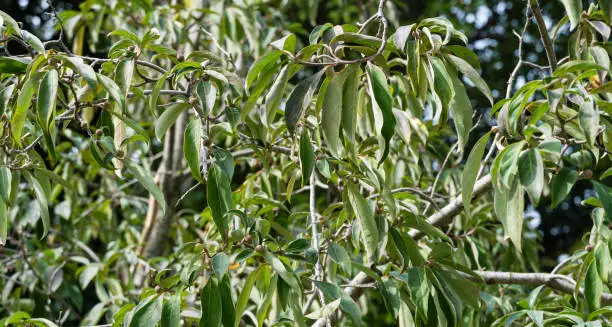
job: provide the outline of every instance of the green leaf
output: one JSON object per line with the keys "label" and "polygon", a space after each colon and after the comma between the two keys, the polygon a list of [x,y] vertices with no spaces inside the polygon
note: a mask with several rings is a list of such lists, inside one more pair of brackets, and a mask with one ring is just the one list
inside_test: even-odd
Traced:
{"label": "green leaf", "polygon": [[323,33],[330,28],[333,28],[333,25],[330,23],[326,23],[326,24],[315,26],[311,32],[309,36],[309,41],[311,45],[316,44]]}
{"label": "green leaf", "polygon": [[276,115],[277,110],[281,102],[283,93],[284,93],[287,83],[289,79],[289,65],[282,68],[271,87],[265,98],[266,118],[267,126],[270,126],[273,122]]}
{"label": "green leaf", "polygon": [[564,6],[570,21],[570,29],[572,30],[578,25],[580,20],[580,16],[583,10],[582,1],[583,0],[561,0]]}
{"label": "green leaf", "polygon": [[190,121],[187,126],[185,131],[183,147],[184,155],[193,176],[198,182],[202,183],[204,182],[201,170],[201,157],[202,135],[202,124],[200,119],[197,118]]}
{"label": "green leaf", "polygon": [[[159,96],[160,91],[166,81],[167,78],[172,74],[173,70],[169,70],[164,73],[156,83],[154,87],[150,96],[149,103],[150,109],[153,110],[157,107],[157,104]],[[177,67],[176,65],[175,68]]]}
{"label": "green leaf", "polygon": [[199,104],[203,111],[205,117],[212,113],[213,111],[217,96],[217,89],[214,84],[208,81],[200,81],[196,87],[196,92]]}
{"label": "green leaf", "polygon": [[578,115],[579,119],[580,125],[585,134],[588,144],[592,147],[596,146],[595,145],[596,138],[600,123],[600,119],[599,114],[595,107],[594,102],[589,98],[581,104]]}
{"label": "green leaf", "polygon": [[199,324],[200,327],[217,327],[221,326],[222,320],[222,301],[218,286],[214,278],[209,278],[201,293],[201,309],[202,315]]}
{"label": "green leaf", "polygon": [[518,168],[520,180],[521,183],[525,188],[534,206],[538,205],[544,186],[544,169],[543,160],[538,149],[529,149],[521,154],[518,164]]}
{"label": "green leaf", "polygon": [[316,158],[314,152],[313,147],[311,143],[306,129],[304,129],[300,137],[300,153],[299,151],[300,158],[300,162],[302,170],[302,186],[303,186],[309,183],[309,180],[314,168]]}
{"label": "green leaf", "polygon": [[223,170],[230,180],[230,182],[233,177],[234,173],[234,160],[233,156],[231,152],[227,150],[222,148],[214,147],[211,152],[215,159],[215,163]]}
{"label": "green leaf", "polygon": [[599,309],[601,306],[601,298],[603,291],[603,284],[598,273],[597,268],[597,262],[594,258],[590,263],[587,270],[585,279],[584,292],[585,298],[588,306],[589,312],[592,312]]}
{"label": "green leaf", "polygon": [[612,224],[612,188],[598,182],[591,180],[592,184],[593,184],[598,197],[601,202],[603,207],[606,214],[606,219]]}
{"label": "green leaf", "polygon": [[316,320],[327,317],[334,313],[339,307],[341,302],[341,298],[339,298],[314,311],[304,316],[309,319]]}
{"label": "green leaf", "polygon": [[3,23],[3,24],[6,28],[6,33],[10,35],[14,35],[18,37],[21,37],[21,29],[19,28],[19,24],[9,15],[2,11],[0,11],[0,23],[4,22]]}
{"label": "green leaf", "polygon": [[33,61],[29,58],[25,58],[5,57],[0,57],[0,73],[15,74],[21,74],[26,72],[28,65]]}
{"label": "green leaf", "polygon": [[125,95],[121,91],[118,85],[111,79],[105,76],[100,74],[96,74],[98,80],[109,94],[110,98],[120,105],[120,107],[124,113],[127,109]]}
{"label": "green leaf", "polygon": [[293,133],[297,124],[297,123],[310,103],[320,79],[325,71],[324,69],[300,82],[292,91],[288,97],[285,108],[285,120],[288,130]]}
{"label": "green leaf", "polygon": [[30,172],[24,171],[24,175],[28,182],[33,188],[40,208],[40,213],[43,225],[43,234],[41,239],[45,238],[48,233],[50,226],[50,217],[48,209],[48,203],[47,194],[45,190],[39,180],[34,177]]}
{"label": "green leaf", "polygon": [[211,211],[214,223],[222,236],[226,239],[229,226],[229,218],[225,215],[229,210],[233,209],[232,193],[229,178],[216,163],[212,164],[208,175],[207,192],[207,201]]}
{"label": "green leaf", "polygon": [[44,76],[39,86],[37,102],[38,116],[39,122],[45,133],[49,133],[50,125],[54,124],[54,120],[57,94],[58,91],[59,77],[57,70],[50,70]]}
{"label": "green leaf", "polygon": [[452,294],[456,297],[462,302],[474,308],[478,308],[480,294],[478,286],[471,281],[463,277],[456,271],[452,271],[444,269],[440,269],[435,271],[441,277],[440,282],[450,289]]}
{"label": "green leaf", "polygon": [[[490,132],[482,136],[473,147],[466,161],[462,175],[462,198],[465,211],[468,216],[471,216],[470,210],[473,190],[481,164],[486,147],[490,134]],[[493,143],[491,146],[495,146]]]}
{"label": "green leaf", "polygon": [[551,195],[552,199],[551,204],[551,208],[554,208],[564,200],[571,190],[576,181],[578,176],[576,171],[565,167],[564,166],[557,174],[553,176],[551,184]]}
{"label": "green leaf", "polygon": [[164,111],[155,123],[155,134],[158,139],[162,140],[167,131],[176,121],[179,115],[189,107],[189,105],[185,103],[177,103],[165,109]]}
{"label": "green leaf", "polygon": [[8,231],[8,223],[7,208],[6,203],[4,199],[0,198],[0,246],[4,246],[6,243]]}
{"label": "green leaf", "polygon": [[476,88],[486,96],[492,106],[494,103],[494,101],[491,90],[487,84],[477,71],[473,67],[472,65],[463,59],[450,54],[445,57],[453,64],[453,65],[473,83]]}
{"label": "green leaf", "polygon": [[303,252],[309,248],[311,243],[307,240],[303,238],[300,238],[293,241],[292,241],[286,246],[285,251],[291,253],[296,253]]}
{"label": "green leaf", "polygon": [[328,254],[332,260],[338,264],[341,264],[350,263],[350,258],[345,248],[333,242],[329,242],[327,250]]}
{"label": "green leaf", "polygon": [[163,305],[161,319],[161,327],[180,327],[181,298],[180,292],[170,295],[166,300]]}
{"label": "green leaf", "polygon": [[219,285],[219,293],[224,296],[221,296],[222,310],[222,320],[223,326],[227,326],[231,327],[235,326],[236,320],[236,314],[234,305],[231,293],[231,284],[229,275],[225,275]]}
{"label": "green leaf", "polygon": [[393,227],[389,229],[390,236],[391,234],[391,239],[397,248],[403,260],[402,270],[403,270],[409,267],[409,264],[411,261],[413,266],[420,266],[424,264],[425,260],[420,252],[417,244],[411,237],[411,236]]}
{"label": "green leaf", "polygon": [[356,324],[361,325],[361,312],[359,308],[352,298],[345,293],[339,286],[330,283],[319,281],[314,281],[315,285],[322,291],[325,296],[329,298],[333,301],[339,299],[340,299],[340,307]]}
{"label": "green leaf", "polygon": [[216,254],[212,257],[212,267],[215,274],[219,279],[222,279],[228,270],[229,263],[229,259],[226,253],[221,252]]}
{"label": "green leaf", "polygon": [[355,65],[347,70],[346,77],[344,84],[342,103],[342,128],[344,136],[345,137],[347,146],[354,146],[357,123],[357,110],[359,98],[358,93],[360,70],[359,65]]}
{"label": "green leaf", "polygon": [[342,114],[342,110],[343,88],[346,75],[342,72],[334,74],[325,92],[321,112],[321,126],[328,148],[333,156],[338,156],[339,146],[340,127]]}
{"label": "green leaf", "polygon": [[381,134],[385,141],[384,148],[379,160],[379,164],[385,160],[389,153],[390,140],[394,136],[396,121],[392,111],[393,103],[393,99],[388,86],[385,74],[380,67],[368,63],[367,68],[369,85],[372,99],[374,99],[378,107],[382,113],[383,123],[380,130]]}
{"label": "green leaf", "polygon": [[350,203],[359,222],[361,229],[367,255],[368,263],[376,263],[378,258],[377,249],[379,241],[379,233],[378,228],[374,219],[374,213],[372,209],[365,198],[359,193],[359,189],[353,183],[347,183],[348,196]]}
{"label": "green leaf", "polygon": [[463,149],[469,138],[469,134],[472,127],[472,119],[473,109],[469,97],[465,88],[455,72],[449,70],[449,74],[453,86],[455,95],[450,105],[452,116],[457,133],[458,141],[460,149]]}
{"label": "green leaf", "polygon": [[292,53],[295,51],[296,42],[296,38],[295,34],[291,33],[287,35],[278,40],[271,42],[270,45],[280,50],[283,50],[288,51]]}
{"label": "green leaf", "polygon": [[155,295],[142,302],[136,306],[133,312],[132,318],[129,325],[131,327],[138,327],[155,326],[159,322],[161,318],[162,306],[162,299],[160,295]]}
{"label": "green leaf", "polygon": [[2,199],[5,203],[9,203],[11,190],[12,178],[13,177],[9,168],[5,166],[0,166],[0,199]]}
{"label": "green leaf", "polygon": [[252,290],[255,283],[259,278],[263,268],[268,266],[261,265],[257,268],[247,277],[245,282],[243,286],[235,306],[235,318],[236,316],[234,327],[238,327],[242,317],[242,315],[248,303],[250,296]]}
{"label": "green leaf", "polygon": [[156,200],[160,205],[164,214],[167,210],[167,204],[164,197],[163,193],[155,182],[149,171],[135,164],[129,159],[124,159],[123,163],[132,174],[142,185],[145,189],[153,195]]}
{"label": "green leaf", "polygon": [[98,86],[98,80],[95,73],[94,69],[90,66],[84,63],[79,59],[74,57],[70,57],[59,55],[57,57],[62,60],[64,65],[65,65],[83,77],[86,82],[91,90],[96,90]]}
{"label": "green leaf", "polygon": [[31,104],[33,96],[37,89],[36,87],[39,81],[41,74],[37,73],[29,79],[25,83],[20,92],[15,106],[11,120],[11,132],[14,142],[17,146],[21,146],[21,138],[26,117],[27,117],[27,112]]}
{"label": "green leaf", "polygon": [[274,50],[261,57],[254,62],[249,69],[247,74],[245,88],[249,89],[251,85],[266,66],[267,68],[270,64],[277,61],[283,53],[282,51],[278,50]]}
{"label": "green leaf", "polygon": [[495,188],[494,197],[494,206],[495,212],[498,218],[503,224],[506,237],[507,235],[520,253],[522,249],[522,229],[524,217],[524,201],[523,188],[519,181],[519,177],[515,175],[510,182],[510,186],[507,188],[503,187],[501,188],[494,183]]}
{"label": "green leaf", "polygon": [[301,294],[301,289],[299,281],[293,272],[288,270],[286,266],[282,262],[282,261],[269,252],[266,251],[264,254],[266,260],[278,274],[284,282],[292,288],[296,293]]}

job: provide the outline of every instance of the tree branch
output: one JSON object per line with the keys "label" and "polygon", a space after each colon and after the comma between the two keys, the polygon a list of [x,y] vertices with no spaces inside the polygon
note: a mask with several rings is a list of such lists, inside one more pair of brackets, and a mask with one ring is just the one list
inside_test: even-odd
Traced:
{"label": "tree branch", "polygon": [[536,20],[541,37],[543,43],[545,48],[549,64],[552,72],[557,68],[557,62],[553,43],[547,30],[546,25],[543,18],[539,4],[537,0],[528,0],[533,14]]}

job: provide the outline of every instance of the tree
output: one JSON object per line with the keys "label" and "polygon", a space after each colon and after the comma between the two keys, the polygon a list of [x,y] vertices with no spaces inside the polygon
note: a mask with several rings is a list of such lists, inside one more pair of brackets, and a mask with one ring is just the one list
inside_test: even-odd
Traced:
{"label": "tree", "polygon": [[[315,26],[309,33],[286,17],[282,5],[302,7],[302,2],[283,2],[280,7],[261,1],[209,1],[204,7],[192,2],[166,4],[143,1],[109,3],[91,0],[82,4],[79,11],[54,12],[60,37],[44,43],[7,14],[0,12],[4,56],[0,57],[0,148],[0,244],[2,303],[0,325],[163,326],[256,326],[269,325],[356,326],[368,323],[406,326],[461,325],[598,325],[609,323],[612,314],[610,226],[612,222],[611,143],[610,23],[612,8],[606,0],[584,6],[581,1],[563,0],[566,15],[552,28],[547,27],[537,0],[524,2],[524,28],[518,32],[518,54],[504,97],[497,100],[480,74],[479,58],[468,46],[468,38],[445,17],[428,18],[403,26],[393,17],[397,4],[385,1],[363,1],[361,8],[372,15],[352,24]],[[595,192],[581,203],[590,209],[593,228],[585,237],[588,243],[550,271],[540,272],[539,236],[524,214],[529,205],[563,205],[577,180],[589,181]],[[547,63],[544,67],[524,57],[525,34],[531,23],[538,28]],[[567,54],[554,49],[560,29],[570,24]],[[517,83],[523,67],[541,70],[541,77]],[[491,113],[473,110],[474,95],[489,103]],[[489,113],[496,124],[482,133],[481,122]]]}

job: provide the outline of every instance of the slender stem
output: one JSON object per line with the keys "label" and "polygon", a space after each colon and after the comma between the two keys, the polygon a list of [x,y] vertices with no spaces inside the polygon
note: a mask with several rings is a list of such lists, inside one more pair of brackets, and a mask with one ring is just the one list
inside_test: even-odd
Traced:
{"label": "slender stem", "polygon": [[545,48],[549,64],[552,71],[556,69],[557,65],[557,61],[552,40],[549,34],[544,20],[542,14],[539,4],[537,0],[528,0],[533,14],[537,23],[541,38]]}

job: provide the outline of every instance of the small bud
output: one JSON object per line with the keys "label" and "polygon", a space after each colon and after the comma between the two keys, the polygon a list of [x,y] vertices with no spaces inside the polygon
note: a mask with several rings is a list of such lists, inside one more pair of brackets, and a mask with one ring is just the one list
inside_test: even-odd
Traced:
{"label": "small bud", "polygon": [[83,121],[80,123],[80,127],[83,129],[88,129],[88,125],[87,122]]}
{"label": "small bud", "polygon": [[123,150],[119,149],[118,151],[117,149],[116,156],[116,157],[120,159],[124,158],[125,154],[125,152]]}
{"label": "small bud", "polygon": [[588,179],[592,178],[593,177],[593,173],[592,170],[588,169],[587,169],[583,171],[582,176],[583,178]]}
{"label": "small bud", "polygon": [[247,234],[243,239],[242,241],[245,243],[249,244],[252,243],[253,239],[251,235],[249,234]]}
{"label": "small bud", "polygon": [[95,132],[95,135],[99,137],[103,136],[104,133],[103,132],[101,129],[97,129]]}
{"label": "small bud", "polygon": [[197,98],[195,96],[191,96],[189,99],[189,104],[191,104],[193,106],[197,105]]}
{"label": "small bud", "polygon": [[158,285],[156,285],[155,290],[156,293],[160,293],[161,289],[162,288]]}
{"label": "small bud", "polygon": [[585,248],[585,249],[587,252],[591,252],[593,250],[593,246],[591,245],[587,245]]}
{"label": "small bud", "polygon": [[136,50],[135,46],[132,45],[128,47],[127,50],[131,52],[135,52],[135,48]]}
{"label": "small bud", "polygon": [[257,245],[255,249],[256,252],[260,253],[264,253],[265,251],[265,250],[264,246],[260,244],[261,245]]}
{"label": "small bud", "polygon": [[184,61],[185,58],[183,53],[179,52],[178,52],[176,56],[177,60],[180,61]]}

